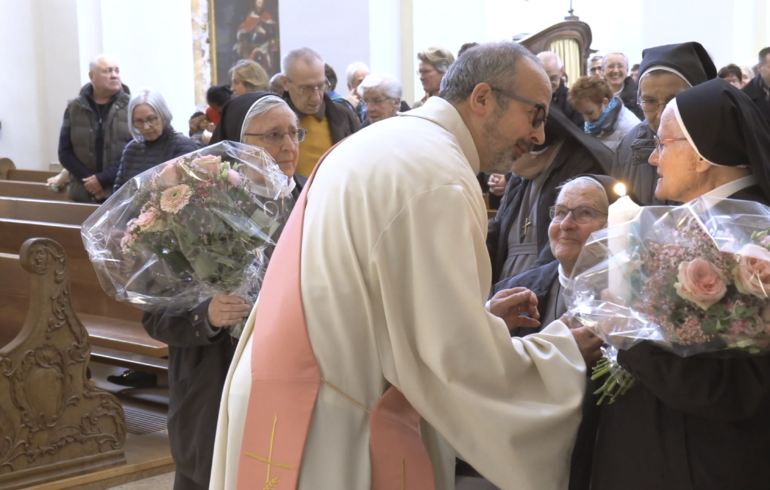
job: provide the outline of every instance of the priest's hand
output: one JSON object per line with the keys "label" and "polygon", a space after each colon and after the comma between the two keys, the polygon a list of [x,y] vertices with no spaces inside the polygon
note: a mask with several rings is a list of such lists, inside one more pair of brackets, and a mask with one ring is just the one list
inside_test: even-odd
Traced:
{"label": "priest's hand", "polygon": [[[489,302],[489,308],[491,313],[503,319],[509,330],[520,327],[537,327],[541,325],[538,320],[540,316],[537,307],[538,301],[536,295],[528,289],[520,287],[510,289],[503,290],[494,295]],[[528,313],[531,316],[521,316]]]}
{"label": "priest's hand", "polygon": [[571,332],[576,341],[582,356],[588,369],[593,368],[596,363],[602,356],[601,348],[603,344],[603,340],[595,335],[586,327],[577,327],[571,329]]}
{"label": "priest's hand", "polygon": [[250,312],[251,308],[242,298],[235,296],[220,294],[213,297],[209,305],[207,314],[209,325],[217,328],[226,326],[235,325],[248,316]]}

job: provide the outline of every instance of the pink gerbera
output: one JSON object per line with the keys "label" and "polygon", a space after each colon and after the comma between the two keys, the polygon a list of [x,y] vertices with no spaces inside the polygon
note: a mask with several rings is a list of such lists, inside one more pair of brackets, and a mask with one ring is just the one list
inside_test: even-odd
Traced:
{"label": "pink gerbera", "polygon": [[172,214],[176,214],[188,204],[189,200],[193,193],[192,189],[184,183],[176,186],[168,188],[161,194],[160,205],[162,210]]}

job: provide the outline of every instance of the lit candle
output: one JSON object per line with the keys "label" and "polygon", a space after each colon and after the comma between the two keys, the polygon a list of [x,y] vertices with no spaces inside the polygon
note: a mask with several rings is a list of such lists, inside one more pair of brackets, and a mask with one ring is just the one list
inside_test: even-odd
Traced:
{"label": "lit candle", "polygon": [[609,206],[608,213],[609,241],[609,245],[611,256],[608,261],[609,275],[609,293],[627,306],[631,298],[631,292],[630,279],[627,269],[630,258],[629,253],[630,241],[629,237],[631,230],[630,221],[635,219],[641,208],[627,195],[625,185],[619,183],[614,188],[615,193],[622,196]]}

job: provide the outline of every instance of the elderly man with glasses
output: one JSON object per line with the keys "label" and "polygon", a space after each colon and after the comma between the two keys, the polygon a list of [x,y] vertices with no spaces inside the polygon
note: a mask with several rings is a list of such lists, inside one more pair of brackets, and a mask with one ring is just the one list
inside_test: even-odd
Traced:
{"label": "elderly man with glasses", "polygon": [[637,84],[629,74],[629,64],[627,56],[619,52],[614,52],[605,55],[602,61],[602,69],[604,77],[608,82],[613,93],[621,99],[626,107],[637,116],[640,120],[644,118],[644,114],[639,106],[637,99]]}
{"label": "elderly man with glasses", "polygon": [[282,81],[286,90],[283,97],[299,118],[299,126],[307,132],[305,139],[300,145],[300,156],[296,171],[302,176],[309,176],[321,156],[335,144],[359,129],[359,118],[342,103],[335,103],[325,92],[327,82],[324,69],[324,61],[318,53],[308,48],[302,48],[288,52],[282,62]]}

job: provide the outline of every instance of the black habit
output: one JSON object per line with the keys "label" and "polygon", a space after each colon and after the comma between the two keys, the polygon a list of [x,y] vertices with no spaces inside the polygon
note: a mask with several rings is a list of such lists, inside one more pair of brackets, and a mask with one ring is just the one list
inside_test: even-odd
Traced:
{"label": "black habit", "polygon": [[[699,355],[681,358],[645,341],[618,355],[618,362],[636,378],[636,385],[614,403],[602,407],[592,482],[592,490],[762,490],[770,488],[770,466],[767,462],[770,444],[770,355],[744,356],[727,356],[722,353]],[[749,98],[724,80],[714,79],[676,95],[677,105],[683,125],[699,154],[713,163],[730,166],[746,165],[751,168],[759,184],[737,191],[730,198],[770,205],[770,183],[767,166],[770,161],[770,128]]]}

